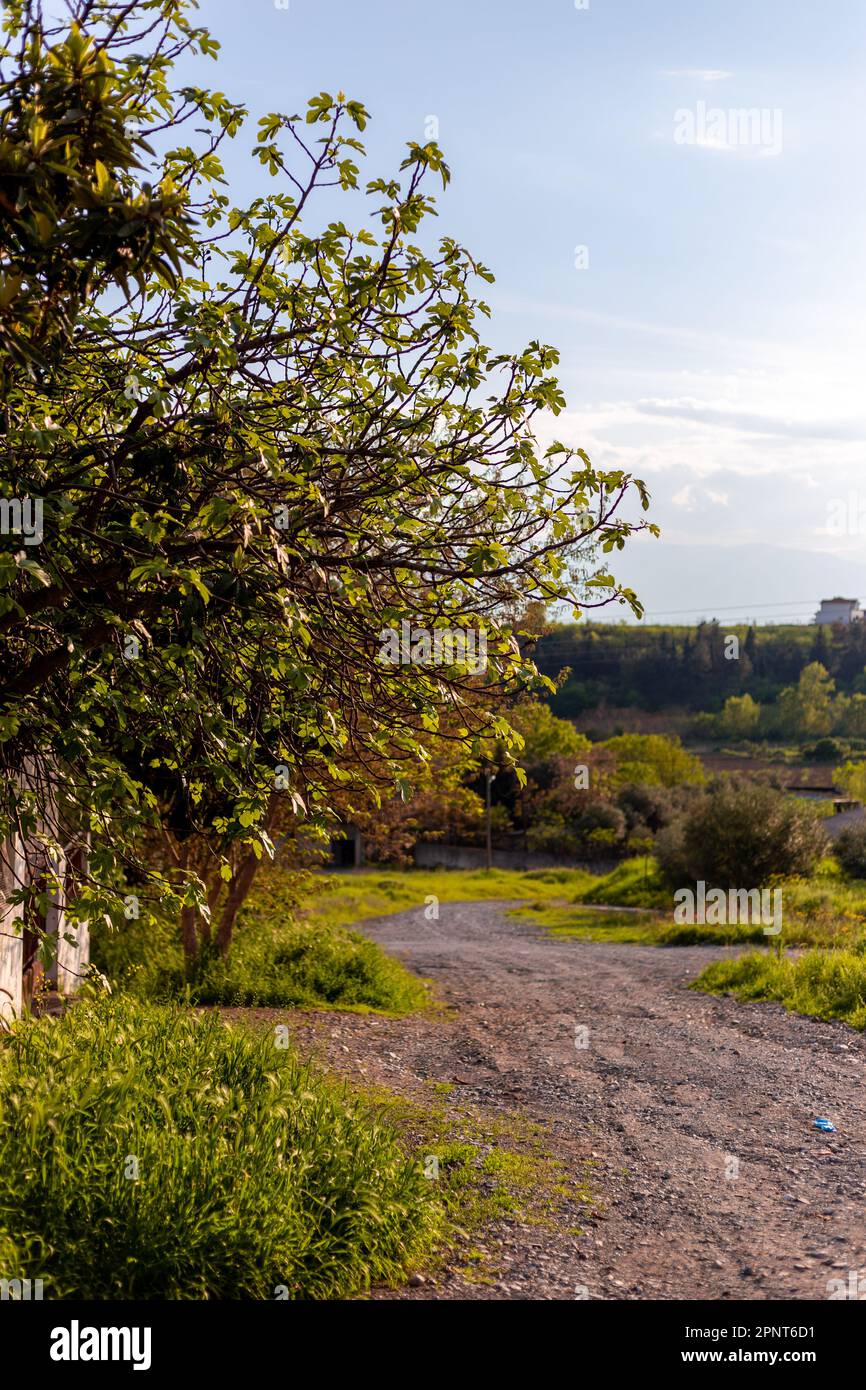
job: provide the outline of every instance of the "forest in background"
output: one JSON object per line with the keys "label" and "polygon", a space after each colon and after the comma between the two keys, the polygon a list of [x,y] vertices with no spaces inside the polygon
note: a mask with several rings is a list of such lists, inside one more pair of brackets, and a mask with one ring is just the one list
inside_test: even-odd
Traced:
{"label": "forest in background", "polygon": [[[538,642],[534,655],[539,670],[555,680],[565,667],[570,671],[551,700],[551,707],[559,718],[576,719],[604,705],[657,713],[676,706],[690,712],[720,713],[728,697],[749,694],[757,703],[774,703],[786,687],[796,684],[807,666],[819,662],[832,678],[838,690],[848,694],[866,694],[866,624],[830,628],[807,625],[760,627],[743,625],[723,626],[712,620],[693,627],[661,626],[646,627],[593,623],[567,624],[552,623]],[[725,656],[726,638],[737,636],[740,653],[735,660]]]}

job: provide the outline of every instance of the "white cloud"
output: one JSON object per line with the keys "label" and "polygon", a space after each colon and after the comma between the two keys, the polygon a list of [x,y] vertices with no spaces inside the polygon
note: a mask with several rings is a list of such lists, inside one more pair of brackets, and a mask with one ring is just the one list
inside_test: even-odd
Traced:
{"label": "white cloud", "polygon": [[716,69],[677,69],[675,70],[664,70],[661,75],[667,78],[682,78],[707,82],[715,82],[725,80],[733,76],[731,71]]}
{"label": "white cloud", "polygon": [[773,415],[757,414],[733,408],[727,403],[711,403],[688,398],[671,400],[641,400],[636,403],[636,409],[643,414],[693,421],[754,434],[766,434],[796,438],[853,441],[866,441],[866,420],[826,420],[781,418]]}
{"label": "white cloud", "polygon": [[672,495],[671,500],[676,507],[690,511],[694,511],[696,506],[696,498],[695,489],[693,484],[688,484],[677,492]]}

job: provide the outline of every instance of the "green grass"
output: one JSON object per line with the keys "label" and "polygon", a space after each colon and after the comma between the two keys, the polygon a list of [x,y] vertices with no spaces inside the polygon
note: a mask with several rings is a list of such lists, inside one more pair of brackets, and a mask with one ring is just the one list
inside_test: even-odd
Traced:
{"label": "green grass", "polygon": [[578,892],[594,881],[591,875],[579,870],[548,870],[526,873],[506,871],[414,871],[374,870],[348,875],[301,875],[277,865],[264,869],[240,915],[229,959],[204,961],[194,980],[186,981],[178,928],[169,921],[129,921],[119,933],[97,922],[93,930],[93,962],[113,984],[138,998],[159,1001],[180,999],[206,1004],[370,1010],[400,1015],[426,1007],[430,1001],[430,988],[377,945],[349,927],[351,923],[416,907],[421,911],[430,895],[442,902],[479,899],[555,897]]}
{"label": "green grass", "polygon": [[[828,949],[857,949],[866,939],[866,881],[845,880],[833,859],[822,860],[814,877],[779,880],[783,895],[783,931],[780,937],[766,937],[761,923],[707,924],[678,924],[673,921],[673,892],[661,880],[654,860],[641,857],[627,860],[603,877],[594,878],[590,886],[564,899],[539,898],[511,912],[515,918],[532,922],[554,937],[670,946],[759,944],[775,950],[781,947],[820,947]],[[593,906],[638,908],[633,912],[592,911]]]}
{"label": "green grass", "polygon": [[309,875],[309,882],[287,870],[272,867],[257,883],[238,919],[232,949],[227,959],[212,958],[202,962],[193,979],[187,981],[178,929],[172,921],[132,921],[116,933],[97,923],[93,936],[93,962],[114,985],[137,998],[158,1001],[181,1000],[196,1004],[331,1008],[404,1014],[425,1007],[430,1001],[429,987],[373,942],[340,924],[339,916],[319,917],[311,909],[318,885],[327,893],[326,883]]}
{"label": "green grass", "polygon": [[840,1019],[858,1029],[866,1028],[866,953],[837,949],[833,950],[813,950],[795,957],[753,953],[734,960],[715,963],[705,969],[691,987],[709,993],[731,992],[745,1000],[772,1000],[783,1004],[788,1010],[824,1019]]}
{"label": "green grass", "polygon": [[446,1210],[445,1243],[460,1248],[467,1263],[460,1271],[469,1282],[493,1283],[495,1272],[490,1251],[465,1248],[494,1222],[510,1220],[533,1226],[561,1229],[565,1222],[573,1234],[582,1234],[581,1222],[601,1209],[588,1183],[593,1161],[588,1159],[578,1180],[569,1176],[560,1161],[549,1154],[545,1126],[516,1113],[486,1114],[482,1120],[462,1107],[456,1089],[446,1083],[430,1083],[431,1100],[409,1100],[373,1088],[367,1093],[372,1104],[401,1132],[428,1171],[436,1171],[432,1181]]}
{"label": "green grass", "polygon": [[656,944],[660,934],[660,923],[654,914],[637,912],[595,911],[578,907],[534,903],[511,910],[509,915],[516,920],[527,922],[544,930],[553,938],[570,938],[595,941],[611,941],[636,944]]}
{"label": "green grass", "polygon": [[[626,860],[606,875],[593,877],[587,887],[580,887],[568,902],[539,900],[511,912],[515,918],[529,921],[547,931],[552,937],[653,945],[734,944],[767,942],[761,924],[676,924],[673,920],[673,892],[660,877],[655,859],[641,856]],[[616,907],[638,909],[617,912]],[[605,907],[606,911],[592,911],[593,907]]]}
{"label": "green grass", "polygon": [[308,909],[315,920],[337,925],[423,906],[428,897],[435,896],[440,902],[572,898],[598,883],[598,877],[584,870],[570,868],[521,871],[495,869],[489,870],[366,870],[356,874],[330,876],[308,901]]}
{"label": "green grass", "polygon": [[611,872],[600,878],[595,878],[576,899],[585,903],[616,906],[624,906],[654,909],[672,908],[672,890],[663,883],[654,858],[641,856],[625,860]]}
{"label": "green grass", "polygon": [[48,1298],[120,1299],[333,1298],[363,1291],[374,1281],[398,1281],[408,1267],[426,1258],[443,1231],[445,1204],[389,1128],[345,1088],[306,1070],[271,1038],[226,1026],[216,1018],[117,997],[79,1002],[61,1021],[20,1022],[0,1045],[0,1253],[3,1277],[42,1278]]}
{"label": "green grass", "polygon": [[[675,925],[672,891],[662,882],[653,858],[628,859],[604,877],[576,869],[518,871],[374,869],[343,875],[300,875],[278,865],[264,870],[239,918],[230,959],[206,961],[194,981],[185,981],[178,931],[171,923],[129,922],[121,933],[111,934],[99,923],[94,928],[93,960],[115,985],[140,998],[154,1000],[184,999],[202,1004],[369,1010],[401,1015],[426,1007],[431,1001],[430,987],[350,925],[367,919],[416,908],[420,915],[433,897],[439,902],[499,900],[522,903],[515,916],[538,925],[555,937],[661,945],[730,944],[855,949],[866,937],[866,881],[846,881],[832,859],[823,860],[813,878],[783,881],[784,926],[781,938],[766,938],[761,924]],[[634,913],[592,912],[592,906],[635,907]]]}
{"label": "green grass", "polygon": [[550,906],[542,904],[533,904],[510,911],[510,916],[542,928],[553,938],[665,946],[722,944],[726,945],[766,941],[761,925],[752,924],[716,926],[709,924],[681,925],[673,923],[669,915],[649,912],[618,912],[614,910],[599,911],[577,906]]}

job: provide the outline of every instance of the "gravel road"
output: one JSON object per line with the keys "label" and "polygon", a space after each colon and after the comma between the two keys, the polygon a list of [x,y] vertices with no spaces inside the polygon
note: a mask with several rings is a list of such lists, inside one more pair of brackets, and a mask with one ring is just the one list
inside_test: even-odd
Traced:
{"label": "gravel road", "polygon": [[[845,1025],[790,1015],[777,1006],[702,995],[685,988],[707,963],[731,953],[718,947],[658,948],[556,939],[506,914],[509,903],[441,903],[439,921],[427,921],[422,908],[367,922],[360,929],[429,979],[452,1009],[447,1016],[396,1020],[341,1014],[305,1017],[296,1030],[343,1072],[376,1080],[408,1095],[420,1082],[450,1081],[479,1117],[515,1110],[547,1125],[549,1148],[577,1178],[592,1159],[591,1185],[604,1209],[582,1235],[501,1221],[492,1238],[499,1273],[495,1285],[468,1284],[456,1269],[384,1298],[826,1299],[839,1279],[866,1299],[866,1196],[864,1067],[866,1040]],[[815,1117],[828,1116],[839,1132],[829,1136],[812,1128]]]}

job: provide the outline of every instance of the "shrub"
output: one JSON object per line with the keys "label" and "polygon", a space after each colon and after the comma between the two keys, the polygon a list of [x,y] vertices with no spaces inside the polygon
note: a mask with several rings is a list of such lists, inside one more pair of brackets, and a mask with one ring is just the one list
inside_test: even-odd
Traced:
{"label": "shrub", "polygon": [[[318,923],[305,923],[282,926],[260,923],[239,932],[228,960],[215,958],[203,963],[202,970],[190,989],[193,1002],[212,1004],[348,1007],[382,1010],[399,1014],[423,1007],[429,1000],[423,983],[373,941],[352,930]],[[182,979],[175,980],[175,992],[182,990]]]}
{"label": "shrub", "polygon": [[844,871],[850,878],[866,878],[866,822],[848,827],[840,833],[833,843],[833,853]]}
{"label": "shrub", "polygon": [[528,828],[526,837],[528,849],[533,852],[561,855],[567,857],[578,857],[581,847],[572,825],[561,812],[548,810],[536,817]]}
{"label": "shrub", "polygon": [[702,880],[715,887],[760,887],[775,875],[808,874],[825,851],[828,839],[813,808],[762,784],[719,779],[682,818],[661,832],[656,843],[656,854],[662,874],[673,885]]}
{"label": "shrub", "polygon": [[837,761],[844,756],[844,746],[837,740],[830,737],[822,737],[810,748],[804,749],[804,757],[814,761]]}
{"label": "shrub", "polygon": [[343,1091],[306,1070],[269,1035],[263,1038],[181,1010],[118,998],[80,1001],[61,1021],[20,1022],[0,1046],[0,1250],[25,1277],[44,1279],[48,1298],[271,1299],[282,1284],[293,1298],[338,1297],[399,1276],[407,1260],[426,1247],[438,1225],[440,1209],[420,1166],[403,1154],[390,1130],[372,1122]]}
{"label": "shrub", "polygon": [[570,819],[556,810],[546,809],[531,825],[527,834],[527,842],[530,850],[584,859],[607,857],[616,853],[623,843],[627,818],[615,804],[599,799],[592,799],[586,803],[583,811]]}
{"label": "shrub", "polygon": [[671,822],[679,811],[683,809],[689,794],[689,788],[668,788],[660,785],[642,784],[628,784],[620,788],[617,797],[617,803],[625,815],[629,832],[646,828],[654,834]]}

